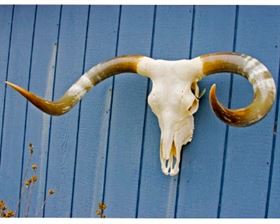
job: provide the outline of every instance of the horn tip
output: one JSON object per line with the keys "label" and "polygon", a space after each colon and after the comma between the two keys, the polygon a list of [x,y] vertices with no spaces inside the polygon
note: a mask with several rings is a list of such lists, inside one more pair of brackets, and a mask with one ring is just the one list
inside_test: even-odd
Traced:
{"label": "horn tip", "polygon": [[5,83],[16,91],[18,92],[25,97],[27,97],[29,94],[29,92],[25,89],[11,82],[7,81],[5,81]]}
{"label": "horn tip", "polygon": [[7,81],[5,81],[5,84],[9,85],[13,84],[11,82]]}

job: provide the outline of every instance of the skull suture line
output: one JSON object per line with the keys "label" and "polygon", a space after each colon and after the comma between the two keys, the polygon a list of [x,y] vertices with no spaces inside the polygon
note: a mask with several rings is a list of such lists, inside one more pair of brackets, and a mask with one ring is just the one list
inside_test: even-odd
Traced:
{"label": "skull suture line", "polygon": [[216,88],[215,84],[211,87],[209,97],[213,110],[218,117],[227,124],[239,127],[248,126],[260,120],[268,113],[272,106],[275,99],[276,90],[274,81],[268,69],[256,59],[243,54],[228,52],[222,53],[214,53],[200,56],[190,60],[181,60],[175,61],[157,60],[147,57],[139,55],[133,55],[117,57],[93,67],[76,81],[65,93],[61,98],[56,101],[48,101],[10,82],[5,82],[25,97],[38,108],[51,115],[61,115],[67,112],[94,86],[103,80],[117,74],[125,72],[133,72],[147,77],[151,79],[153,84],[152,90],[148,98],[148,102],[152,110],[157,117],[161,131],[160,148],[160,153],[161,167],[164,174],[174,175],[178,174],[182,146],[186,144],[192,140],[194,125],[194,120],[193,115],[197,110],[199,106],[199,91],[197,83],[204,77],[214,73],[227,72],[237,73],[245,78],[252,84],[254,93],[254,98],[251,104],[244,108],[236,109],[230,109],[226,108],[217,100],[215,92]]}

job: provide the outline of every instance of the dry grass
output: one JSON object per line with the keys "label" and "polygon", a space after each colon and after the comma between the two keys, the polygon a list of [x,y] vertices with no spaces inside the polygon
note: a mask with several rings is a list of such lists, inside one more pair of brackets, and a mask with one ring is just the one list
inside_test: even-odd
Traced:
{"label": "dry grass", "polygon": [[[34,147],[32,143],[29,143],[28,148],[28,153],[29,157],[28,158],[27,165],[24,171],[23,180],[21,186],[20,195],[15,210],[9,209],[6,202],[4,200],[0,200],[0,217],[5,218],[9,218],[19,216],[18,212],[19,210],[20,204],[23,203],[23,198],[24,200],[24,205],[22,206],[24,213],[24,217],[29,217],[30,208],[32,199],[32,193],[35,185],[38,183],[39,179],[37,175],[38,166],[36,163],[32,163],[32,157],[34,153]],[[54,189],[49,189],[47,193],[46,199],[44,201],[42,205],[35,215],[35,217],[39,217],[37,216],[43,211],[48,200],[51,197],[56,193]],[[104,202],[100,202],[99,204],[98,202],[98,208],[96,211],[96,215],[97,215],[101,218],[106,218],[104,212],[107,207],[107,206]],[[27,173],[31,173],[32,174],[28,177]]]}
{"label": "dry grass", "polygon": [[[23,180],[21,187],[19,199],[17,203],[16,208],[15,210],[9,209],[6,202],[4,200],[0,200],[0,217],[5,218],[15,217],[18,216],[18,212],[20,205],[24,198],[24,205],[22,206],[24,210],[24,217],[29,217],[29,214],[34,186],[38,181],[37,171],[38,167],[36,163],[31,164],[34,151],[34,147],[32,143],[29,143],[28,148],[28,155],[29,155],[26,168],[24,171]],[[49,197],[55,194],[55,190],[49,188],[47,196],[40,209],[41,212],[44,208]],[[31,174],[28,178],[27,176],[28,172],[30,173],[31,170]]]}
{"label": "dry grass", "polygon": [[106,218],[105,214],[104,213],[104,212],[107,207],[107,206],[104,202],[100,202],[98,205],[98,209],[96,211],[96,215],[97,215],[101,218]]}

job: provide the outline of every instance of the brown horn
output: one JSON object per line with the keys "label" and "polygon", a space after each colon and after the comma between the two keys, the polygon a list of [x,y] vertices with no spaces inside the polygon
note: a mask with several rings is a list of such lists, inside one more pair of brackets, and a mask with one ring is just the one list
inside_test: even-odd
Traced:
{"label": "brown horn", "polygon": [[238,109],[229,109],[223,106],[218,100],[216,96],[216,84],[212,85],[210,91],[209,98],[213,110],[218,117],[227,124],[235,126],[248,126],[262,119],[268,113],[272,106],[275,99],[276,89],[274,81],[268,69],[260,62],[256,59],[246,55],[237,53],[214,53],[200,56],[202,63],[202,71],[203,75],[207,76],[214,73],[225,72],[229,72],[236,73],[246,78],[252,85],[254,93],[254,98],[250,105],[246,107]]}
{"label": "brown horn", "polygon": [[65,93],[61,98],[55,101],[49,101],[42,98],[31,92],[30,92],[23,88],[12,83],[7,81],[6,83],[11,87],[17,91],[38,108],[48,114],[53,115],[61,115],[69,111],[74,105],[78,103],[81,99],[92,87],[96,85],[103,80],[117,74],[126,72],[130,72],[137,73],[137,67],[139,60],[144,56],[138,55],[128,55],[114,58],[105,62],[99,64],[93,67],[79,78]]}

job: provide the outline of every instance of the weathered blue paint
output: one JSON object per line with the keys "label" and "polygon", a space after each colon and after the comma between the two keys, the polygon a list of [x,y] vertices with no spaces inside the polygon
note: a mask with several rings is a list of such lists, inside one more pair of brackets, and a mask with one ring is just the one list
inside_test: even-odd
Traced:
{"label": "weathered blue paint", "polygon": [[[113,88],[113,98],[112,102],[110,126],[109,132],[108,155],[106,174],[105,197],[105,201],[113,206],[107,208],[107,215],[113,217],[135,217],[137,202],[137,196],[140,167],[143,129],[145,116],[146,93],[148,82],[146,78],[129,74],[125,74],[120,76],[115,77],[115,82]],[[139,54],[148,55],[150,52],[153,22],[153,6],[123,6],[121,12],[119,31],[119,36],[117,50],[117,55],[130,54]],[[126,114],[131,114],[131,116],[126,116]]]}
{"label": "weathered blue paint", "polygon": [[[57,196],[53,198],[52,203],[47,203],[45,211],[45,216],[70,216],[73,183],[74,165],[76,149],[76,141],[79,110],[79,105],[67,115],[62,117],[52,117],[49,151],[48,167],[47,174],[47,189],[52,188],[56,188]],[[85,52],[86,32],[88,16],[88,6],[63,6],[62,9],[57,60],[57,66],[55,74],[54,91],[54,98],[56,99],[63,95],[65,89],[71,85],[83,71],[84,57]]]}
{"label": "weathered blue paint", "polygon": [[[0,37],[0,40],[2,44],[0,46],[0,78],[2,83],[7,79],[7,75],[9,60],[9,54],[11,43],[11,33],[13,17],[14,7],[10,6],[1,6],[0,9],[0,17],[1,15],[0,21],[2,29]],[[2,134],[3,128],[3,124],[5,105],[6,92],[6,88],[2,88],[4,89],[0,92],[1,105],[0,106],[0,112],[1,118],[0,116],[1,127],[0,131],[1,131]],[[3,135],[1,134],[0,142],[0,148],[2,144],[3,139]],[[1,165],[1,152],[2,152],[1,148],[0,149],[0,167]]]}
{"label": "weathered blue paint", "polygon": [[[226,163],[225,170],[225,180],[223,188],[223,195],[221,207],[221,217],[264,217],[267,197],[270,161],[272,148],[273,132],[275,112],[275,103],[269,115],[261,122],[253,126],[246,128],[229,128]],[[276,82],[278,81],[279,61],[279,50],[275,47],[279,42],[280,29],[275,29],[279,24],[278,19],[280,15],[280,7],[240,7],[239,13],[237,34],[236,47],[236,51],[241,51],[254,56],[263,62],[271,71]],[[234,77],[232,97],[232,107],[239,107],[249,102],[252,96],[248,83],[239,77]]]}
{"label": "weathered blue paint", "polygon": [[[98,206],[98,202],[103,200],[105,166],[109,131],[108,131],[110,116],[110,109],[112,97],[112,79],[108,79],[96,86],[93,91],[89,92],[81,103],[80,126],[79,130],[75,181],[75,185],[73,202],[72,215],[75,217],[96,217],[95,212]],[[101,61],[107,60],[115,56],[119,22],[120,6],[91,6],[90,11],[88,34],[87,40],[86,63],[86,70]]]}
{"label": "weathered blue paint", "polygon": [[[56,59],[58,31],[59,26],[60,8],[59,6],[38,6],[37,10],[32,57],[30,80],[30,90],[39,94],[40,95],[50,99],[52,98],[54,75]],[[23,180],[33,174],[30,168],[30,155],[28,151],[28,144],[32,142],[34,146],[34,153],[32,156],[32,161],[38,163],[38,168],[37,173],[39,178],[39,182],[32,191],[35,196],[33,197],[29,215],[33,216],[42,215],[43,210],[42,205],[44,201],[46,173],[47,166],[50,120],[50,116],[38,112],[36,108],[28,104],[27,107],[26,130],[24,142],[24,164],[22,172],[22,178]],[[26,209],[27,200],[25,196],[26,193],[22,193],[21,216],[26,215]],[[46,30],[48,30],[49,35],[46,35]],[[25,174],[25,170],[29,170],[27,174]]]}
{"label": "weathered blue paint", "polygon": [[[174,217],[176,200],[177,184],[178,176],[166,178],[160,170],[159,150],[160,132],[157,119],[148,106],[147,110],[145,134],[143,146],[143,153],[142,170],[139,202],[138,217]],[[192,17],[193,13],[192,6],[171,6],[158,6],[156,10],[155,27],[152,50],[152,56],[156,58],[166,58],[172,60],[183,58],[187,58],[190,47],[192,24]],[[157,198],[155,203],[155,194]],[[173,33],[169,31],[174,30]],[[152,160],[155,162],[148,162]]]}
{"label": "weathered blue paint", "polygon": [[[0,193],[1,197],[5,198],[10,206],[16,210],[19,198],[19,192],[20,192],[23,156],[23,146],[25,126],[26,110],[27,102],[22,102],[17,98],[15,98],[16,94],[12,90],[7,88],[6,95],[3,125],[1,156],[1,167],[0,180],[1,186]],[[20,85],[26,88],[28,87],[31,59],[31,52],[33,40],[33,35],[35,12],[35,6],[16,6],[14,9],[14,16],[12,21],[11,44],[9,51],[9,61],[7,72],[7,78]],[[1,91],[5,91],[3,87]]]}
{"label": "weathered blue paint", "polygon": [[[230,75],[220,74],[201,81],[200,86],[201,90],[205,88],[207,89],[206,93],[200,102],[200,106],[195,118],[195,126],[194,137],[192,143],[186,146],[183,153],[183,160],[180,177],[180,182],[178,196],[177,213],[177,217],[216,217],[218,208],[222,169],[224,145],[224,141],[226,129],[226,125],[218,120],[211,111],[210,105],[208,99],[208,92],[211,84],[216,83],[218,91],[217,95],[222,102],[227,106],[229,98]],[[195,8],[195,17],[194,36],[192,48],[192,57],[200,55],[206,52],[223,51],[232,51],[233,47],[235,31],[235,21],[236,7],[232,6],[218,7],[210,7],[203,6]],[[209,21],[207,24],[205,21]]]}
{"label": "weathered blue paint", "polygon": [[[7,79],[50,99],[57,98],[85,71],[97,63],[121,54],[139,54],[150,55],[156,58],[173,59],[194,57],[206,53],[218,51],[233,51],[244,52],[261,60],[271,71],[277,83],[279,73],[280,7],[227,6],[114,6],[0,6],[0,80],[2,84],[0,91],[0,200],[4,199],[12,209],[16,209],[20,194],[21,182],[33,174],[30,170],[25,177],[25,171],[30,166],[28,148],[29,141],[34,144],[32,163],[38,163],[38,181],[32,190],[29,215],[52,217],[98,217],[95,213],[99,202],[104,200],[108,207],[105,211],[106,217],[280,217],[279,135],[276,130],[279,119],[279,96],[269,115],[259,123],[247,128],[236,128],[228,127],[217,119],[211,111],[206,94],[200,102],[200,109],[195,115],[195,130],[193,142],[184,147],[180,174],[175,177],[164,176],[160,170],[159,151],[160,134],[157,120],[145,101],[152,84],[145,78],[129,74],[125,74],[106,80],[95,88],[69,113],[61,117],[52,117],[43,114],[10,89],[5,87],[3,81]],[[200,83],[200,89],[209,88],[212,83],[217,83],[218,96],[224,104],[238,107],[246,105],[252,97],[251,87],[240,77],[224,74],[207,78]],[[25,216],[28,202],[25,189],[20,205],[20,216]],[[50,187],[57,192],[51,197],[47,195]],[[46,199],[46,207],[41,209]]]}

